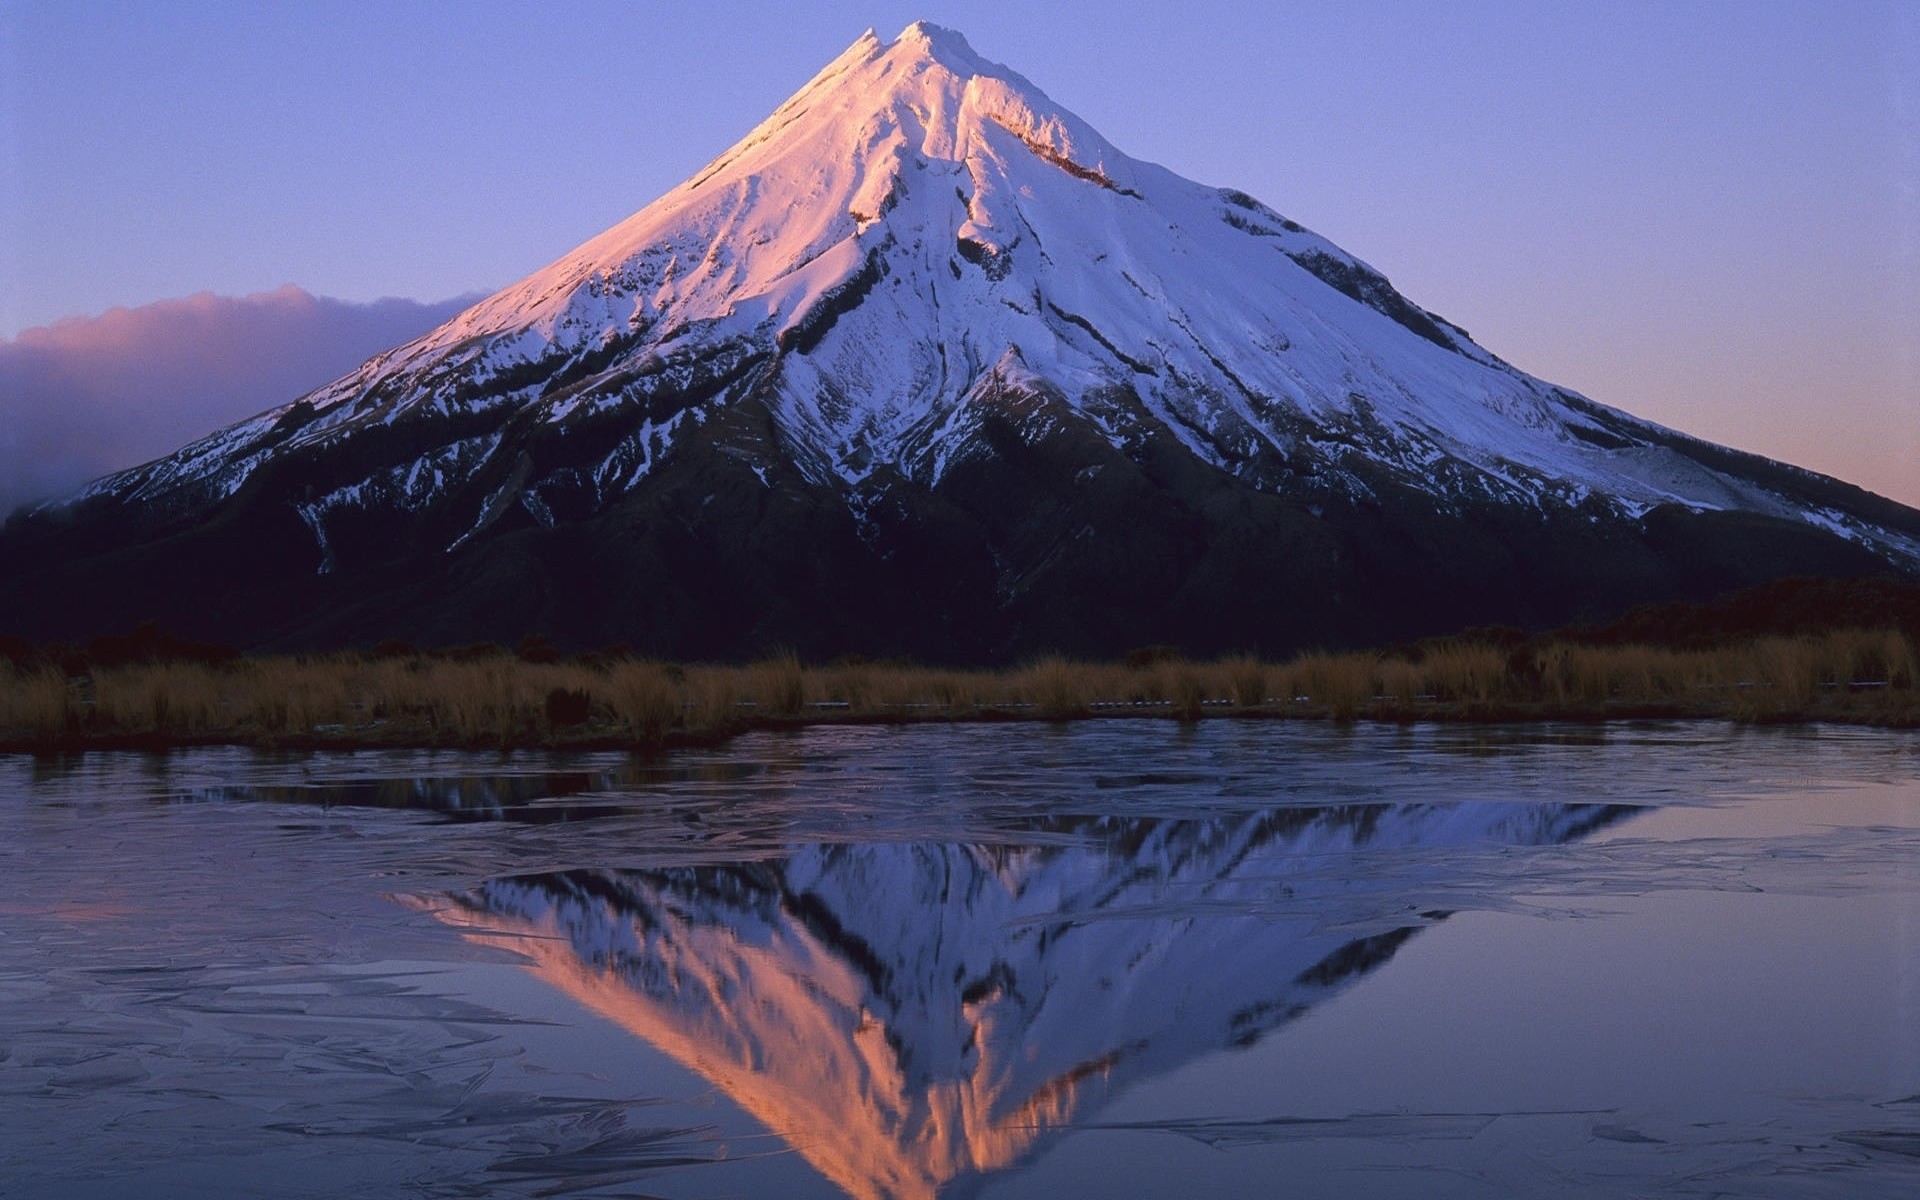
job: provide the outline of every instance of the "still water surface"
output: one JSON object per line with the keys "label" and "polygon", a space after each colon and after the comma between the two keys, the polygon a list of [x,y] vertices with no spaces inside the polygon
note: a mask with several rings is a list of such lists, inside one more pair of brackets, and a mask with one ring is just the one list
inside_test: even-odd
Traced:
{"label": "still water surface", "polygon": [[814,730],[659,756],[381,752],[278,755],[227,749],[0,761],[0,1194],[23,1197],[376,1196],[1920,1196],[1920,735],[1821,728],[1748,730],[1716,725],[1406,729],[1132,722]]}

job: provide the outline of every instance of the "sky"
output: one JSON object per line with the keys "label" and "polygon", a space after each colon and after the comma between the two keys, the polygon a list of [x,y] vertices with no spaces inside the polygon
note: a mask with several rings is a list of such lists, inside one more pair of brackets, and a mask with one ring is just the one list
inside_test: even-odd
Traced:
{"label": "sky", "polygon": [[[1385,272],[1403,292],[1525,370],[1666,425],[1820,470],[1920,506],[1920,5],[1907,0],[1649,3],[1154,2],[654,3],[93,3],[88,0],[0,0],[0,507],[53,436],[98,472],[167,451],[183,423],[231,421],[353,367],[368,328],[408,336],[450,299],[503,287],[640,208],[727,148],[870,25],[889,38],[917,17],[962,30],[978,51],[1019,71],[1126,151],[1198,180],[1248,191]],[[190,368],[114,396],[102,358],[126,354],[130,328],[165,338],[182,311],[102,315],[194,297],[201,340],[172,348],[231,376],[228,392],[194,387]],[[89,438],[120,404],[151,438]],[[36,339],[67,357],[22,375],[23,345]],[[268,309],[275,339],[234,335]],[[325,374],[299,384],[282,368],[294,358]],[[56,383],[63,374],[93,381],[83,401]]]}
{"label": "sky", "polygon": [[471,297],[430,304],[395,298],[362,305],[316,296],[291,285],[246,297],[221,297],[208,293],[111,310],[95,318],[60,321],[0,343],[0,517],[20,503],[65,493],[96,476],[165,453],[265,406],[289,400],[351,369],[367,358],[456,316]]}

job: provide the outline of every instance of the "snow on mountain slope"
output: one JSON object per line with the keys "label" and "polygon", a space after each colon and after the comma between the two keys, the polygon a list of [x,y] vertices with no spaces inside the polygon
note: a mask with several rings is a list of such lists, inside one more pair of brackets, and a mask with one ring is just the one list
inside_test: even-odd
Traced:
{"label": "snow on mountain slope", "polygon": [[328,386],[51,505],[14,515],[0,532],[0,626],[42,638],[81,637],[150,618],[203,637],[262,646],[511,641],[537,629],[572,647],[625,643],[661,657],[736,659],[784,647],[820,659],[848,653],[996,664],[1050,652],[1104,657],[1159,643],[1201,654],[1373,645],[1496,623],[1538,630],[1794,576],[1920,575],[1920,514],[1840,482],[1648,424],[1518,371],[1397,292],[1382,274],[1243,193],[1197,184],[1123,153],[1020,76],[978,57],[956,33],[916,24],[889,43],[867,33],[744,139],[679,187],[559,260]]}
{"label": "snow on mountain slope", "polygon": [[[1245,195],[1194,183],[1124,154],[1018,74],[979,58],[959,35],[921,22],[890,44],[867,32],[748,136],[684,184],[563,258],[310,396],[96,485],[89,493],[195,507],[232,495],[263,461],[408,422],[444,424],[444,441],[406,451],[300,505],[324,555],[331,513],[350,508],[412,509],[477,475],[490,456],[520,453],[475,423],[486,412],[563,430],[618,414],[632,427],[615,445],[551,478],[515,479],[518,501],[540,519],[543,486],[588,486],[600,506],[631,490],[668,455],[688,424],[749,391],[769,403],[787,456],[810,481],[857,492],[881,466],[931,486],[977,449],[964,436],[983,391],[1008,384],[1059,398],[1062,413],[1127,451],[1163,430],[1204,461],[1271,491],[1307,462],[1321,484],[1363,499],[1371,489],[1356,459],[1450,503],[1598,504],[1627,517],[1670,502],[1697,510],[1736,509],[1816,523],[1898,559],[1920,560],[1920,544],[1838,511],[1814,512],[1756,481],[1707,467],[1675,446],[1687,440],[1532,378],[1482,350],[1461,330],[1405,301],[1378,272]],[[470,536],[487,526],[492,501],[475,514]],[[735,448],[764,469],[766,447]]]}

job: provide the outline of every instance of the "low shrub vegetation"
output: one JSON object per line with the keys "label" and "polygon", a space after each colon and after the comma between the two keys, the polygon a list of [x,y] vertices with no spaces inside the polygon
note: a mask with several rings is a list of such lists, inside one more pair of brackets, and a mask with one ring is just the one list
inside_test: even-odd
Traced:
{"label": "low shrub vegetation", "polygon": [[170,662],[124,653],[75,658],[19,652],[0,660],[0,748],[33,749],[216,742],[271,745],[654,745],[724,737],[748,728],[815,723],[1162,716],[1191,721],[1214,716],[1318,718],[1345,721],[1592,719],[1639,716],[1709,717],[1759,722],[1809,719],[1920,726],[1920,653],[1904,631],[1868,629],[1751,639],[1715,648],[1590,643],[1554,638],[1444,639],[1382,652],[1306,654],[1278,663],[1245,656],[1191,662],[1159,646],[1111,664],[1046,657],[1004,672],[850,660],[811,667],[789,652],[748,665],[677,665],[634,659],[620,649],[567,660],[530,641],[517,654],[492,647],[431,654],[387,643],[370,652],[297,657],[236,658],[201,652]]}

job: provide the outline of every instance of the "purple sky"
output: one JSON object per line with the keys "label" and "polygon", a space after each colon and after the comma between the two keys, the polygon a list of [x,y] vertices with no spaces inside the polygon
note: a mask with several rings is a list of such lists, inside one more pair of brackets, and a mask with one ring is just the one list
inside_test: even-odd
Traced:
{"label": "purple sky", "polygon": [[[116,453],[147,457],[172,447],[126,442],[132,428],[180,440],[324,381],[265,370],[292,359],[333,374],[367,352],[321,302],[274,326],[285,343],[234,336],[288,281],[320,296],[442,298],[505,285],[642,206],[736,140],[869,24],[889,36],[918,16],[962,29],[980,52],[1018,69],[1129,152],[1206,182],[1243,188],[1372,262],[1409,294],[1521,367],[1615,405],[1709,438],[1802,463],[1920,505],[1920,6],[1901,0],[1842,3],[1163,3],[521,4],[517,3],[113,4],[0,0],[0,340],[0,403],[0,497],[21,489],[16,462],[51,461],[38,438]],[[260,373],[219,411],[208,390],[130,382],[120,396],[20,382],[21,332],[71,316],[192,295],[202,341],[176,357],[227,361],[252,346]],[[66,352],[92,353],[75,335],[102,325],[67,326]],[[223,307],[197,293],[252,297]]]}

